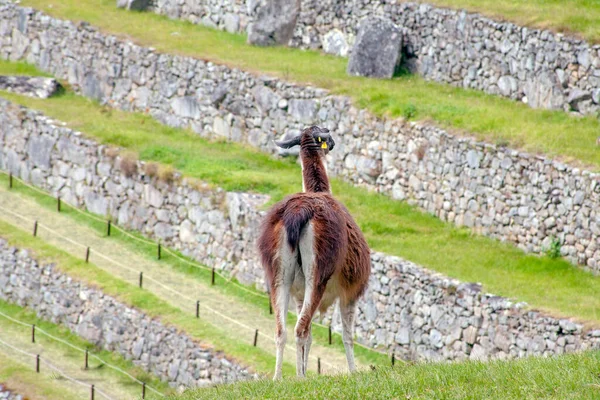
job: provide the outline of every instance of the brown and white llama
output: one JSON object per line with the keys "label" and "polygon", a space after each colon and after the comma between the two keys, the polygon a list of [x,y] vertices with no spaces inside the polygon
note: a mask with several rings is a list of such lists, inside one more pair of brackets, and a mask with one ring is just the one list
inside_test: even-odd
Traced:
{"label": "brown and white llama", "polygon": [[312,320],[317,310],[323,314],[338,297],[343,329],[343,341],[350,372],[355,371],[353,344],[353,334],[357,300],[366,289],[371,270],[369,249],[361,231],[346,208],[332,196],[326,168],[325,155],[334,148],[335,143],[326,129],[314,126],[304,130],[301,135],[285,142],[276,142],[282,149],[299,145],[302,165],[303,192],[292,195],[273,206],[264,219],[258,245],[262,262],[270,287],[270,293],[276,320],[276,367],[274,379],[281,378],[283,355],[286,342],[286,320],[290,295],[294,296],[297,306],[298,319],[295,328],[297,352],[297,375],[302,377],[306,375],[308,358],[312,340],[311,329]]}

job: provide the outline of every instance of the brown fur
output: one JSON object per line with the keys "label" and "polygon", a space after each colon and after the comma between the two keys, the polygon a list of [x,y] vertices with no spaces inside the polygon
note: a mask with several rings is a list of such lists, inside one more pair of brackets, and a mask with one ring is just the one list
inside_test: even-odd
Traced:
{"label": "brown fur", "polygon": [[[258,246],[262,262],[270,288],[272,302],[275,306],[277,298],[277,278],[281,272],[281,262],[279,256],[282,246],[289,246],[292,254],[298,254],[298,266],[310,260],[301,260],[298,245],[306,227],[310,222],[314,233],[314,253],[315,261],[312,299],[304,299],[304,293],[296,294],[296,301],[309,300],[310,310],[298,320],[296,337],[305,337],[309,335],[311,322],[316,310],[326,311],[335,297],[339,297],[343,305],[354,303],[365,291],[371,271],[370,252],[363,234],[346,208],[331,195],[329,181],[324,165],[324,156],[329,150],[322,148],[322,143],[314,139],[312,128],[308,128],[303,133],[301,139],[301,160],[303,164],[303,178],[306,192],[291,195],[273,206],[264,219],[261,229]],[[275,307],[278,336],[284,329],[278,317],[282,311]],[[334,291],[327,302],[321,303],[324,295],[330,289]],[[287,237],[287,243],[280,243],[283,237]]]}

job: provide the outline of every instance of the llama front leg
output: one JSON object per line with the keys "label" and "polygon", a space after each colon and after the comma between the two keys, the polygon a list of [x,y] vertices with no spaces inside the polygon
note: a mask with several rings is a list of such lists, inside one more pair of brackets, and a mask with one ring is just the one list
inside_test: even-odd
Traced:
{"label": "llama front leg", "polygon": [[355,372],[356,368],[354,358],[353,342],[354,322],[356,310],[356,301],[352,301],[345,304],[340,300],[339,304],[343,330],[343,342],[347,358],[348,366],[350,372]]}

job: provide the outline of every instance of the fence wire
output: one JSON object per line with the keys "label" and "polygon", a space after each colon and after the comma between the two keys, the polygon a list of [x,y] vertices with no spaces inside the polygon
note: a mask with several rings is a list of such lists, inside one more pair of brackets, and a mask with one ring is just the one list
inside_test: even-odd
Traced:
{"label": "fence wire", "polygon": [[[0,343],[6,347],[11,349],[21,354],[31,357],[35,359],[39,358],[39,361],[45,364],[49,369],[53,370],[66,379],[76,384],[90,388],[92,385],[82,381],[76,379],[68,375],[63,371],[48,361],[44,358],[36,354],[33,354],[18,348],[8,343],[0,338]],[[94,392],[99,394],[103,397],[109,400],[113,400],[108,394],[97,388],[94,384]]]}
{"label": "fence wire", "polygon": [[[212,268],[186,259],[167,247],[160,248],[181,262],[196,269],[211,271],[226,281],[226,284],[231,284],[243,291],[258,297],[271,300],[267,294],[254,291],[237,282],[233,281],[233,275],[227,276],[223,273]],[[139,237],[130,233],[125,229],[115,224],[111,223],[111,227],[117,230],[121,233],[129,238],[144,244],[152,246],[157,246],[160,244],[149,239]],[[247,330],[255,331],[255,329],[219,312],[212,308],[201,303],[200,306],[217,315]],[[10,174],[0,169],[0,173],[10,176],[24,186],[37,192],[47,197],[55,199],[52,195],[39,188],[29,184],[23,180]],[[88,246],[77,242],[59,233],[37,221],[37,226],[81,248],[88,249]],[[176,290],[151,277],[144,274],[144,280],[148,280],[158,285],[182,298],[195,302],[195,299],[192,299],[180,293]],[[97,216],[93,215],[67,203],[62,202],[61,204],[66,206],[87,218],[106,224],[108,221]],[[90,252],[121,268],[138,274],[138,271],[126,266],[111,258],[90,248]],[[355,341],[354,345],[382,355],[389,356],[388,352],[383,352]],[[8,212],[17,217],[34,224],[36,221],[1,207],[0,208],[4,211]],[[330,326],[313,321],[313,325],[326,329],[330,329]],[[259,335],[275,342],[274,337],[265,334],[259,330]],[[333,368],[333,365],[321,359],[321,363]],[[332,333],[341,337],[341,333],[332,330]],[[296,350],[288,345],[287,349]],[[310,355],[315,359],[319,357]]]}
{"label": "fence wire", "polygon": [[[43,329],[35,325],[35,334],[40,333],[49,338],[55,341],[63,344],[79,352],[84,353],[88,352],[89,357],[93,358],[105,366],[118,372],[128,377],[135,382],[143,386],[144,382],[141,381],[125,371],[107,362],[98,356],[90,352],[89,350],[83,349],[72,344],[49,333]],[[26,323],[10,316],[0,311],[0,316],[12,322],[22,326],[28,327],[32,327],[32,324]],[[163,397],[165,396],[157,390],[146,384],[146,388]]]}

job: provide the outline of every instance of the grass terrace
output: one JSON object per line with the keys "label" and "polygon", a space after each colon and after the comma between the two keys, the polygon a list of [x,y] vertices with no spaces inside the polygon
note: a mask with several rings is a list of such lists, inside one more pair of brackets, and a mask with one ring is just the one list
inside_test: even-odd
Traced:
{"label": "grass terrace", "polygon": [[[365,233],[369,244],[374,250],[400,256],[426,267],[464,281],[483,283],[486,291],[527,302],[533,307],[551,312],[555,315],[573,317],[600,326],[600,279],[573,266],[564,260],[527,255],[511,245],[473,234],[469,230],[457,228],[411,206],[334,179],[332,183],[334,192],[348,207]],[[301,186],[300,169],[293,161],[275,159],[252,148],[233,143],[213,142],[201,138],[188,131],[166,127],[146,115],[124,112],[100,106],[95,102],[68,92],[45,101],[7,93],[1,95],[25,106],[37,109],[104,144],[121,146],[130,153],[146,161],[152,161],[178,169],[187,177],[200,179],[229,190],[250,191],[271,195],[275,201],[286,194],[297,192]],[[16,69],[25,70],[25,66],[0,62],[0,73],[9,73]]]}
{"label": "grass terrace", "polygon": [[[92,356],[97,356],[114,367],[119,368],[163,394],[176,393],[169,385],[122,356],[117,352],[103,351],[64,327],[38,318],[34,311],[0,300],[0,312],[23,323],[32,324],[51,335],[64,341],[69,344],[61,343],[41,333],[37,333],[35,345],[30,343],[31,327],[22,326],[0,315],[0,338],[9,344],[27,352],[38,354],[72,378],[96,384],[100,390],[105,390],[116,396],[132,398],[141,393],[141,385],[130,378],[108,367]],[[35,372],[35,364],[33,358],[18,356],[19,363],[27,361],[26,368],[3,368],[6,347],[0,343],[0,382],[26,380],[22,384],[30,382],[27,372]],[[56,381],[66,379],[42,363],[41,368],[41,376],[53,376]],[[83,353],[70,346],[90,350],[89,368],[86,372],[83,367]],[[54,398],[61,398],[52,390],[44,386],[42,378],[41,393],[29,394],[31,398],[36,398],[40,395],[54,393]],[[79,396],[87,394],[88,389],[84,388],[82,394],[80,386],[65,381],[67,388],[75,389]],[[148,399],[158,399],[158,395],[148,389]],[[6,357],[6,362],[9,366],[13,362],[10,357]],[[0,224],[0,231],[3,237],[5,226]],[[7,353],[14,354],[13,350]],[[27,385],[23,388],[27,391]]]}
{"label": "grass terrace", "polygon": [[598,375],[600,352],[589,352],[583,354],[544,358],[533,357],[512,361],[471,362],[455,363],[426,363],[390,368],[380,368],[375,371],[332,377],[309,378],[305,380],[286,380],[275,383],[265,380],[204,389],[190,390],[181,395],[171,396],[170,400],[216,399],[293,399],[331,398],[342,399],[493,399],[503,400],[542,399],[597,399],[600,395],[600,379]]}
{"label": "grass terrace", "polygon": [[528,26],[571,34],[595,43],[600,43],[600,8],[596,0],[505,0],[501,1],[487,0],[416,0],[419,2],[456,9],[466,9],[473,12],[478,12],[486,16],[496,19],[507,20],[523,26]]}
{"label": "grass terrace", "polygon": [[[232,340],[225,336],[220,329],[200,319],[190,318],[190,315],[164,301],[153,294],[134,285],[124,282],[93,265],[64,252],[38,238],[33,237],[19,228],[0,220],[0,236],[5,239],[13,246],[32,250],[38,262],[46,261],[55,263],[58,270],[88,285],[96,288],[121,302],[137,309],[154,318],[159,318],[163,324],[174,326],[184,331],[192,338],[218,351],[223,351],[229,356],[246,365],[252,366],[255,372],[267,374],[272,373],[275,360],[273,356],[257,348],[253,347],[251,343],[244,343]],[[283,367],[284,374],[293,375],[295,370],[291,365],[285,363]]]}
{"label": "grass terrace", "polygon": [[[578,162],[591,169],[600,170],[600,149],[595,145],[600,127],[600,121],[594,117],[576,118],[559,111],[533,110],[526,105],[473,90],[466,90],[447,85],[426,81],[418,76],[406,75],[390,80],[380,80],[346,76],[347,60],[315,52],[282,47],[262,48],[247,45],[245,35],[227,33],[149,13],[128,12],[116,8],[113,0],[65,0],[50,3],[46,0],[22,0],[22,5],[36,8],[58,18],[86,21],[106,32],[132,40],[140,45],[151,46],[162,52],[193,56],[260,74],[270,74],[284,79],[325,88],[337,93],[351,96],[358,106],[369,109],[378,115],[391,117],[408,116],[421,120],[428,119],[452,131],[467,132],[481,140],[523,149],[533,153],[541,153],[567,161]],[[577,6],[562,7],[560,12],[547,12],[557,18],[572,12],[588,16],[591,22],[600,11],[592,12],[594,1],[576,0],[577,4],[587,4],[586,8],[579,10]],[[511,0],[509,4],[519,4],[530,10],[537,4],[557,4],[566,2],[537,0],[530,2]],[[508,8],[503,2],[496,2],[496,6]],[[596,24],[594,29],[598,32],[600,24]],[[486,5],[493,2],[485,0]]]}
{"label": "grass terrace", "polygon": [[[173,306],[190,313],[187,317],[192,317],[194,304],[185,299],[193,296],[201,302],[202,323],[211,324],[227,331],[219,335],[247,343],[250,333],[238,325],[232,324],[208,309],[224,312],[229,308],[228,316],[241,323],[261,331],[269,337],[265,343],[264,336],[260,338],[258,348],[269,351],[274,350],[274,342],[270,341],[274,327],[274,317],[270,313],[268,296],[258,289],[243,286],[236,280],[217,274],[213,286],[210,267],[200,266],[179,252],[164,251],[159,262],[156,258],[156,242],[144,238],[138,232],[113,229],[107,237],[106,222],[94,215],[63,204],[60,214],[56,213],[56,200],[53,196],[44,194],[15,180],[12,189],[7,188],[7,176],[0,173],[0,208],[5,208],[10,204],[18,204],[11,210],[31,220],[35,219],[56,233],[50,237],[42,227],[37,236],[48,244],[73,255],[77,258],[83,258],[80,246],[73,246],[57,235],[62,235],[92,248],[91,261],[99,268],[118,279],[128,282],[137,282],[138,277],[95,254],[108,254],[127,266],[139,265],[140,271],[144,271],[144,288]],[[325,360],[328,374],[341,365],[345,368],[345,352],[340,335],[334,334],[332,344],[328,345],[328,330],[326,326],[313,323],[313,353]],[[390,358],[385,351],[378,352],[357,344],[355,348],[356,359],[359,366],[374,365],[381,366],[390,364]],[[180,296],[175,296],[166,287],[155,284],[152,277],[159,277],[162,284],[172,288],[185,280],[186,284],[179,292]],[[31,228],[22,218],[11,219],[9,215],[0,219],[10,225],[14,224],[21,229]],[[296,316],[291,314],[287,320],[289,333],[294,332]]]}

